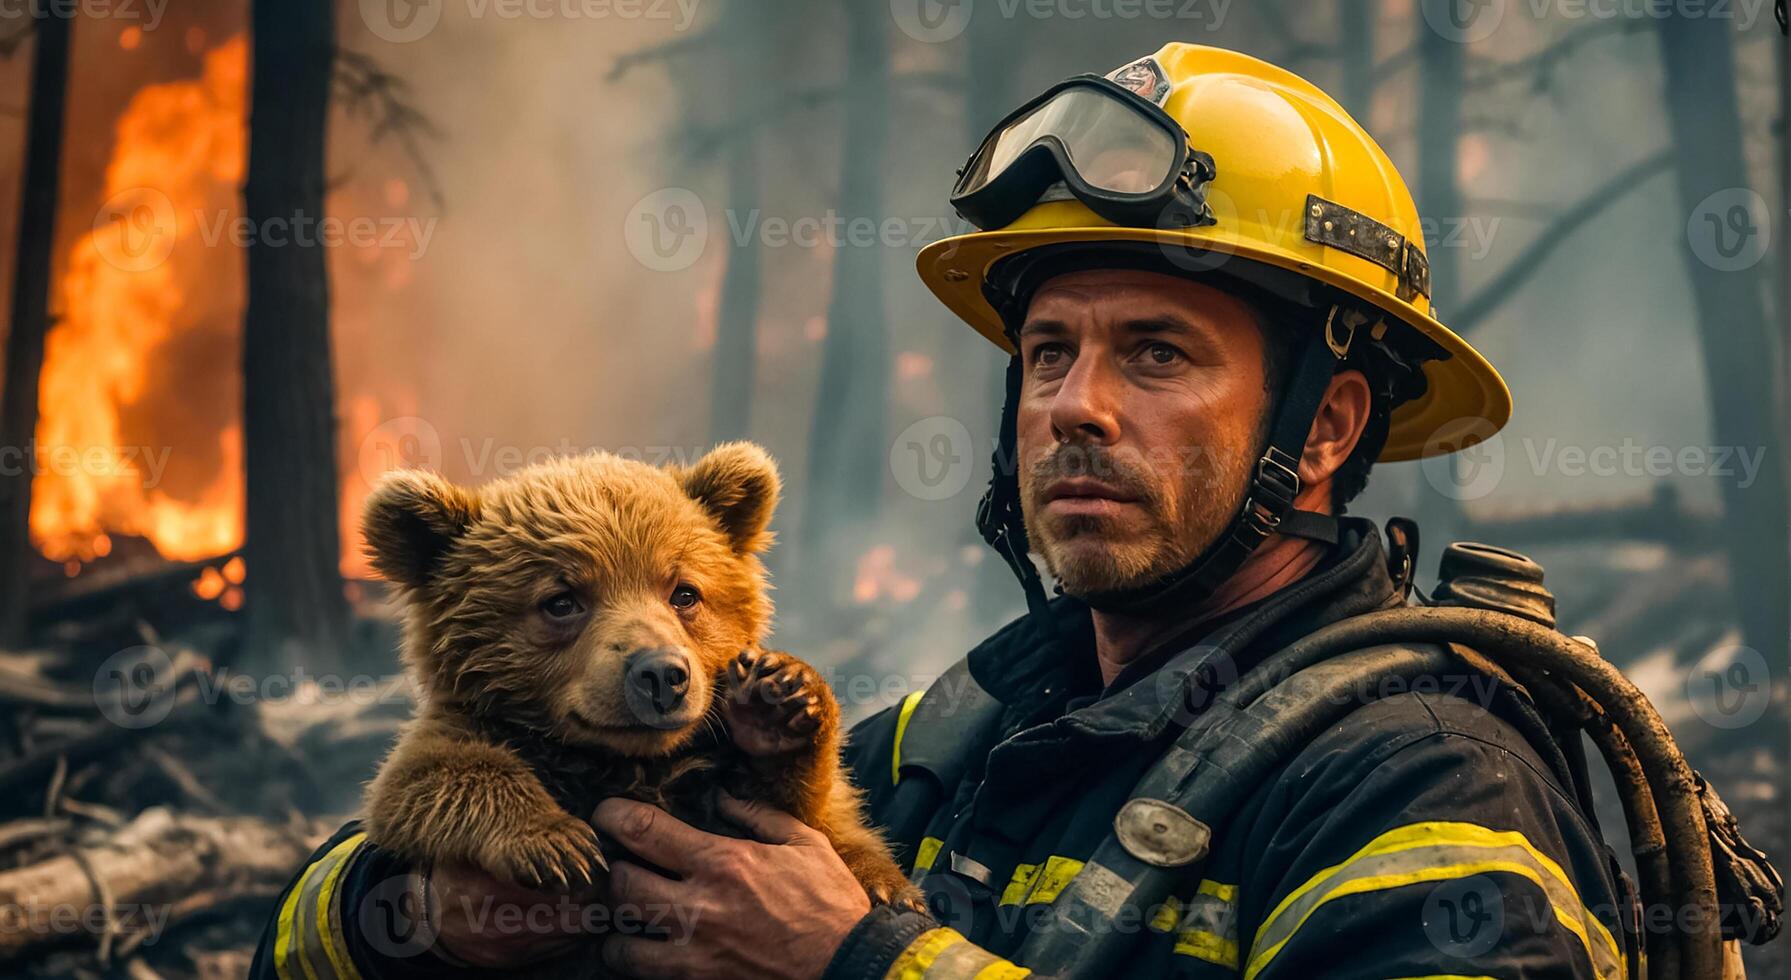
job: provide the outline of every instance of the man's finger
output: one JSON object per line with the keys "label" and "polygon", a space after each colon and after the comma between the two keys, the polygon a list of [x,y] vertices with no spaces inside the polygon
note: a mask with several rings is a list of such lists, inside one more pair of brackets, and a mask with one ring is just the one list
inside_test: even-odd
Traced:
{"label": "man's finger", "polygon": [[699,899],[685,883],[667,878],[638,864],[617,860],[609,877],[608,899],[612,908],[626,905],[642,909],[670,908],[686,906]]}
{"label": "man's finger", "polygon": [[725,791],[718,794],[718,808],[723,815],[749,832],[756,841],[772,844],[810,843],[816,834],[812,829],[790,814],[756,802],[738,799]]}
{"label": "man's finger", "polygon": [[696,975],[696,957],[688,943],[661,941],[634,936],[612,935],[604,940],[600,953],[602,962],[608,971],[637,980],[678,980]]}
{"label": "man's finger", "polygon": [[712,836],[695,829],[657,807],[631,800],[612,798],[602,802],[594,812],[592,820],[596,827],[617,840],[627,849],[646,861],[680,875],[688,870],[690,856],[703,849]]}

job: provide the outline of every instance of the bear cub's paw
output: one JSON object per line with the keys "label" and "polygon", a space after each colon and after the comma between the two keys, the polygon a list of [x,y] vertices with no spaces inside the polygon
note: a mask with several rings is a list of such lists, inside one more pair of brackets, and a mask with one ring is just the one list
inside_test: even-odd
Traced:
{"label": "bear cub's paw", "polygon": [[515,884],[533,889],[556,888],[567,892],[591,885],[600,872],[609,870],[594,829],[586,822],[562,811],[532,820],[514,831],[493,835],[482,847],[476,861],[486,870]]}
{"label": "bear cub's paw", "polygon": [[722,693],[722,714],[735,745],[750,757],[785,756],[814,746],[829,718],[831,694],[819,672],[803,661],[784,653],[747,649],[732,660],[725,673],[725,689]]}

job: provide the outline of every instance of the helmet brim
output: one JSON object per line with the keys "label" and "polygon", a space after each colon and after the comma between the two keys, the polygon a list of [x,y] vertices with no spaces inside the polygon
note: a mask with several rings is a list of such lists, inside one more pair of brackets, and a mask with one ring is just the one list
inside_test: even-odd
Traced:
{"label": "helmet brim", "polygon": [[[1198,255],[1200,270],[1219,272],[1231,261],[1254,262],[1293,272],[1356,297],[1421,334],[1447,355],[1422,365],[1428,386],[1424,394],[1393,409],[1386,443],[1376,460],[1390,462],[1442,455],[1470,447],[1495,434],[1509,419],[1512,407],[1511,393],[1494,367],[1468,343],[1444,325],[1386,289],[1328,265],[1210,227],[1194,229],[1148,229],[1109,226],[1010,228],[950,237],[924,247],[916,260],[921,279],[943,304],[993,344],[1010,353],[1014,352],[1000,317],[982,287],[996,262],[1040,246],[1074,243],[1140,242],[1161,244],[1179,260]],[[1035,213],[1054,206],[1047,204],[1034,209]]]}

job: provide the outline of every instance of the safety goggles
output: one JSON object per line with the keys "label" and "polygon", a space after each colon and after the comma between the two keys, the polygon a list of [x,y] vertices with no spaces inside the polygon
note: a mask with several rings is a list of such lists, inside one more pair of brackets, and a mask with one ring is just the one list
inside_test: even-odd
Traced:
{"label": "safety goggles", "polygon": [[949,200],[963,218],[984,231],[1006,226],[1042,200],[1049,200],[1057,183],[1101,217],[1125,227],[1168,227],[1214,223],[1204,198],[1204,185],[1216,175],[1211,157],[1190,147],[1187,132],[1158,106],[1121,85],[1098,75],[1077,75],[1059,83],[1007,116],[991,131],[965,166]]}

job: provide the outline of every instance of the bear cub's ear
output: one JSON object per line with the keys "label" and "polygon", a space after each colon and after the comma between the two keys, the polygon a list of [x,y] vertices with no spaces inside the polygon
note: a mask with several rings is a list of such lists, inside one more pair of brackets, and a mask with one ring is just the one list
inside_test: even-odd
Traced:
{"label": "bear cub's ear", "polygon": [[730,442],[717,446],[691,466],[673,468],[672,473],[683,489],[715,518],[737,552],[745,554],[763,551],[771,544],[771,536],[766,530],[779,498],[781,483],[775,462],[763,448],[749,442]]}
{"label": "bear cub's ear", "polygon": [[362,524],[366,555],[375,569],[388,580],[412,589],[424,587],[432,577],[443,554],[477,519],[480,505],[475,493],[460,488],[435,473],[417,470],[388,473],[373,490],[364,507]]}

